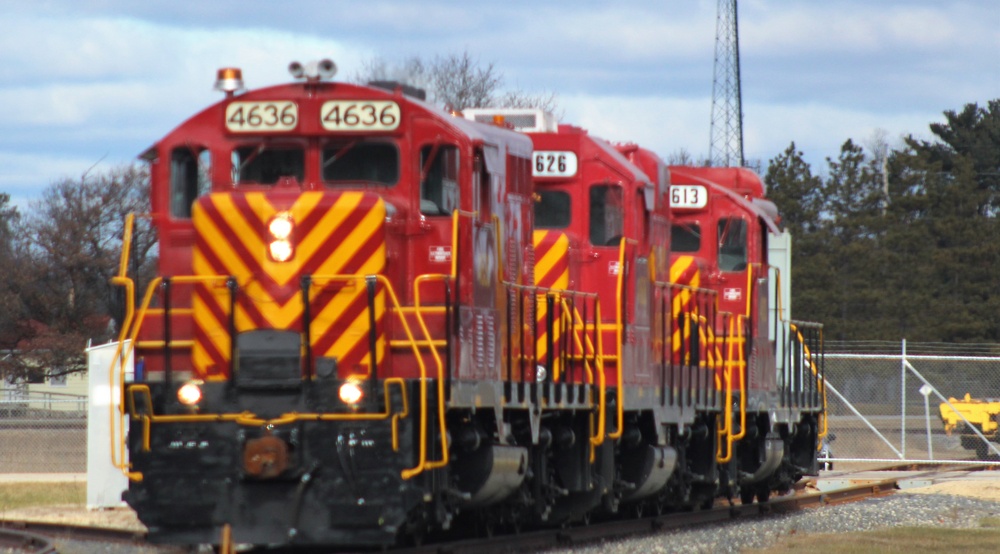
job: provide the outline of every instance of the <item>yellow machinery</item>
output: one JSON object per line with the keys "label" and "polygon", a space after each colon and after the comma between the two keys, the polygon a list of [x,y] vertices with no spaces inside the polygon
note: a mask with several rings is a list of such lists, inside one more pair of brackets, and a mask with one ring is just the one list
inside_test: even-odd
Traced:
{"label": "yellow machinery", "polygon": [[983,435],[987,439],[992,441],[998,439],[998,414],[1000,414],[1000,400],[989,399],[985,400],[974,399],[967,393],[963,399],[949,398],[947,403],[940,403],[940,415],[944,425],[946,433],[950,435],[958,427],[963,447],[972,450],[982,450],[984,454],[987,446],[982,439],[974,434],[964,423],[963,418],[976,427]]}

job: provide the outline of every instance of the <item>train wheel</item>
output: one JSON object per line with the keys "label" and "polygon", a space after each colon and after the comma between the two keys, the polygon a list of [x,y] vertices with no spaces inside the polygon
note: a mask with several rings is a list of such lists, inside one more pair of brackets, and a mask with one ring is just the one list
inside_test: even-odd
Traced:
{"label": "train wheel", "polygon": [[769,488],[765,485],[761,485],[757,490],[756,496],[758,503],[767,503],[771,492]]}
{"label": "train wheel", "polygon": [[475,519],[475,536],[492,538],[495,534],[497,523],[497,519],[488,512],[483,509]]}
{"label": "train wheel", "polygon": [[982,460],[986,460],[990,452],[988,446],[984,443],[981,442],[975,447],[977,459]]}
{"label": "train wheel", "polygon": [[740,500],[743,505],[747,505],[752,504],[755,496],[755,491],[751,488],[740,488]]}

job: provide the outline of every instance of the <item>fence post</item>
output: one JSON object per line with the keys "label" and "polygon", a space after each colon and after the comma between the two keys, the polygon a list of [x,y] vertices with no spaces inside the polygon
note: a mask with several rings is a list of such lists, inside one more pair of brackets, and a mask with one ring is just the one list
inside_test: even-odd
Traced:
{"label": "fence post", "polygon": [[924,398],[926,430],[927,438],[928,458],[933,461],[934,457],[933,458],[932,438],[930,418],[929,403],[929,396],[933,391],[932,387],[925,383],[920,387],[919,392]]}
{"label": "fence post", "polygon": [[901,447],[902,457],[906,459],[906,372],[906,339],[903,337],[901,349]]}

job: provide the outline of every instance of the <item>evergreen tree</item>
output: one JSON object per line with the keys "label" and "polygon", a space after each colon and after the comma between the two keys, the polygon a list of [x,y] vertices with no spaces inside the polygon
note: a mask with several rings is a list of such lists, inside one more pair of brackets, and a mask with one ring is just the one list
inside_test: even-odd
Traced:
{"label": "evergreen tree", "polygon": [[899,219],[894,230],[900,237],[917,232],[923,241],[919,258],[912,260],[926,280],[927,293],[920,297],[926,329],[919,331],[931,340],[958,341],[997,340],[1000,336],[997,314],[1000,310],[1000,281],[995,268],[1000,267],[1000,221],[996,218],[1000,197],[1000,101],[990,101],[986,110],[970,103],[960,112],[945,111],[946,124],[931,124],[931,130],[941,141],[934,143],[907,138],[907,149],[899,154],[902,181],[908,183],[900,198],[909,197],[909,211],[894,210]]}
{"label": "evergreen tree", "polygon": [[776,205],[781,215],[782,224],[792,236],[792,266],[791,285],[793,317],[823,321],[831,316],[833,280],[826,234],[827,230],[821,226],[821,212],[824,195],[822,180],[813,174],[810,166],[805,160],[793,141],[783,153],[770,160],[764,179],[768,196]]}
{"label": "evergreen tree", "polygon": [[824,193],[822,179],[813,175],[809,164],[804,160],[802,152],[797,150],[793,141],[783,153],[770,160],[764,179],[767,189],[767,195],[778,207],[781,214],[783,225],[797,238],[806,234],[815,232],[819,226]]}

